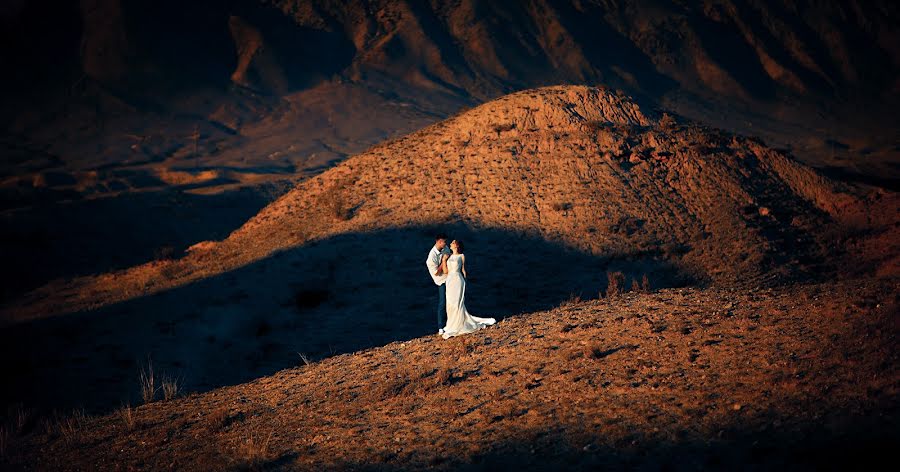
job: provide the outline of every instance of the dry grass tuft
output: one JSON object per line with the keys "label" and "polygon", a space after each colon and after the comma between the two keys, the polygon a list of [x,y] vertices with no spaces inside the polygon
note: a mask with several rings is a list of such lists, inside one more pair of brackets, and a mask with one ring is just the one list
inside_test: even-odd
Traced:
{"label": "dry grass tuft", "polygon": [[254,432],[250,432],[248,436],[240,442],[236,449],[237,459],[243,467],[253,470],[257,470],[264,466],[271,458],[271,454],[269,448],[269,443],[272,436],[271,432],[264,437]]}
{"label": "dry grass tuft", "polygon": [[154,400],[157,389],[155,381],[155,376],[152,365],[152,361],[148,357],[148,361],[146,369],[142,366],[139,373],[139,380],[141,395],[144,403],[150,403]]}
{"label": "dry grass tuft", "polygon": [[606,294],[607,298],[614,298],[625,293],[625,277],[623,273],[619,271],[614,272],[607,272],[607,276],[608,282]]}
{"label": "dry grass tuft", "polygon": [[7,408],[7,416],[10,427],[9,430],[12,435],[20,435],[24,433],[29,421],[31,418],[30,412],[20,403],[17,403]]}
{"label": "dry grass tuft", "polygon": [[581,297],[573,293],[569,294],[569,298],[562,302],[559,306],[562,307],[566,307],[571,306],[577,304],[581,302]]}
{"label": "dry grass tuft", "polygon": [[309,366],[312,362],[306,354],[301,352],[296,353],[298,354],[305,366]]}
{"label": "dry grass tuft", "polygon": [[163,397],[166,401],[174,399],[178,395],[179,391],[179,382],[177,378],[167,375],[163,377],[161,385],[161,389],[163,393]]}
{"label": "dry grass tuft", "polygon": [[650,283],[647,274],[643,274],[641,284],[641,290],[645,293],[650,293],[651,291]]}
{"label": "dry grass tuft", "polygon": [[227,407],[221,406],[212,411],[207,417],[206,422],[206,429],[212,433],[220,431],[233,421],[241,418],[240,414],[234,418],[229,415],[229,411]]}
{"label": "dry grass tuft", "polygon": [[135,429],[136,424],[136,420],[134,415],[134,411],[130,404],[126,404],[119,408],[116,412],[117,416],[121,419],[126,428],[126,430],[131,431]]}
{"label": "dry grass tuft", "polygon": [[395,377],[390,377],[373,392],[375,400],[385,400],[396,397],[414,395],[424,395],[434,389],[453,384],[454,369],[445,366],[430,368],[421,368],[409,367]]}
{"label": "dry grass tuft", "polygon": [[82,427],[86,424],[88,417],[83,409],[75,409],[70,415],[64,416],[57,416],[53,425],[53,429],[57,434],[61,436],[66,443],[71,443],[77,438],[81,431]]}
{"label": "dry grass tuft", "polygon": [[391,399],[403,394],[406,387],[410,384],[410,380],[404,375],[395,376],[391,376],[387,377],[381,382],[374,387],[373,392],[376,398],[383,400]]}
{"label": "dry grass tuft", "polygon": [[[423,368],[411,367],[401,370],[399,374],[386,376],[383,381],[373,386],[371,390],[371,398],[375,401],[382,401],[404,396],[425,394],[434,389],[454,383],[454,369],[446,366],[431,368]],[[452,350],[450,356],[452,356],[458,351]]]}

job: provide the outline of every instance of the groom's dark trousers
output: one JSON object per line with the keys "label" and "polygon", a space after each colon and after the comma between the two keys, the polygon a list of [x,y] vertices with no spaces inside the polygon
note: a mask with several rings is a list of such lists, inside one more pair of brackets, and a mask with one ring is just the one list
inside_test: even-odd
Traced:
{"label": "groom's dark trousers", "polygon": [[446,315],[446,284],[442,284],[438,286],[438,299],[437,316],[438,328],[441,329],[445,326],[444,319]]}

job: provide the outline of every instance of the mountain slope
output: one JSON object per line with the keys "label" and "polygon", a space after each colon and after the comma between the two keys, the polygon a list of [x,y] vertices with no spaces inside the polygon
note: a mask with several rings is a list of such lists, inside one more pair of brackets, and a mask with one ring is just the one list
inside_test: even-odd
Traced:
{"label": "mountain slope", "polygon": [[[701,2],[536,0],[500,3],[477,0],[423,2],[393,1],[196,0],[188,5],[175,0],[62,0],[50,7],[36,2],[12,2],[0,8],[0,44],[10,73],[0,75],[0,149],[7,158],[0,163],[0,207],[5,245],[0,256],[14,261],[3,275],[15,282],[0,289],[0,299],[11,299],[52,280],[120,269],[184,247],[183,240],[220,238],[219,223],[197,222],[189,212],[175,211],[175,222],[132,208],[146,201],[159,208],[203,194],[197,209],[231,205],[232,198],[243,199],[238,206],[258,208],[257,196],[278,197],[281,186],[319,172],[377,142],[422,128],[460,110],[516,90],[556,84],[609,85],[696,122],[764,140],[838,179],[898,189],[897,81],[900,58],[897,8],[885,2]],[[112,219],[124,221],[118,234],[92,232],[106,223],[92,214],[98,206],[124,208]],[[215,227],[215,231],[142,231],[144,221],[155,227]],[[87,215],[78,231],[53,215]],[[142,241],[134,251],[116,239]]]}
{"label": "mountain slope", "polygon": [[45,428],[29,423],[13,431],[0,463],[11,467],[62,470],[93,468],[133,468],[195,470],[258,468],[285,470],[358,470],[387,469],[491,470],[513,466],[525,470],[600,468],[734,469],[739,468],[813,470],[875,466],[887,457],[897,439],[898,387],[896,331],[891,329],[898,306],[896,282],[860,281],[752,291],[677,289],[567,305],[506,320],[484,331],[446,341],[431,335],[295,367],[243,384],[178,398],[98,416],[60,417]]}
{"label": "mountain slope", "polygon": [[[793,258],[823,257],[821,229],[852,223],[852,210],[866,206],[851,188],[835,185],[784,155],[761,145],[758,141],[689,125],[682,126],[644,114],[632,101],[607,89],[571,86],[537,89],[507,96],[393,142],[376,147],[293,190],[261,212],[228,238],[251,252],[288,247],[305,238],[340,232],[426,222],[463,221],[478,226],[512,229],[562,243],[595,255],[620,256],[672,250],[662,256],[681,263],[695,277],[710,279],[716,274],[749,278],[782,266]],[[885,205],[890,209],[892,194]]]}
{"label": "mountain slope", "polygon": [[[659,270],[659,286],[695,281],[725,283],[801,277],[812,273],[837,274],[836,266],[852,243],[863,249],[851,256],[861,262],[848,271],[890,273],[896,266],[897,197],[888,191],[865,192],[833,183],[756,140],[695,126],[674,124],[670,117],[649,116],[630,100],[607,89],[572,86],[530,90],[506,96],[399,139],[379,145],[303,183],[267,207],[222,242],[202,242],[181,260],[155,262],[113,275],[81,278],[39,289],[7,310],[8,318],[40,316],[98,306],[220,274],[284,251],[343,234],[363,234],[395,228],[461,223],[477,230],[500,230],[542,240],[610,261],[630,261],[636,268],[645,263]],[[866,242],[873,239],[888,245],[876,249]]]}
{"label": "mountain slope", "polygon": [[[2,77],[9,106],[0,114],[5,134],[16,150],[48,150],[62,162],[47,163],[34,154],[25,157],[44,170],[60,166],[74,169],[94,161],[93,152],[71,144],[87,140],[116,151],[120,159],[132,152],[107,136],[123,133],[140,135],[147,121],[179,119],[177,135],[188,136],[197,123],[218,122],[207,109],[252,107],[255,101],[242,96],[245,88],[277,99],[330,84],[334,102],[341,101],[345,81],[442,117],[465,103],[482,102],[515,90],[554,84],[608,85],[661,104],[695,120],[744,134],[761,135],[776,146],[792,146],[800,157],[817,164],[894,174],[896,131],[888,119],[897,105],[900,46],[896,7],[884,2],[702,2],[695,4],[665,2],[537,0],[520,3],[501,3],[472,0],[427,3],[389,0],[362,2],[271,0],[198,1],[186,6],[172,0],[96,0],[80,5],[72,0],[59,3],[60,18],[48,18],[41,7],[25,3],[10,6],[1,17],[12,73]],[[328,129],[311,128],[306,138],[330,137]],[[382,138],[381,121],[362,131]],[[211,130],[204,139],[212,143],[223,138]],[[253,122],[254,113],[237,114],[238,118]],[[328,110],[315,111],[317,118],[328,117]],[[112,127],[98,137],[95,127]]]}

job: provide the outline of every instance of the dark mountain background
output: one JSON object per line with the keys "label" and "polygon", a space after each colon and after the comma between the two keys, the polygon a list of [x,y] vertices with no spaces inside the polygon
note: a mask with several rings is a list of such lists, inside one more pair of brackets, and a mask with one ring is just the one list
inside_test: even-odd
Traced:
{"label": "dark mountain background", "polygon": [[604,85],[633,96],[646,109],[665,110],[679,120],[693,120],[742,134],[756,136],[835,177],[896,189],[900,176],[900,136],[895,115],[900,103],[900,32],[897,7],[891,2],[818,1],[814,2],[711,1],[699,2],[537,0],[505,2],[471,0],[451,1],[74,0],[30,1],[6,1],[0,9],[0,41],[5,49],[0,118],[0,203],[4,258],[33,267],[5,289],[7,296],[52,278],[125,266],[175,254],[196,241],[221,238],[296,182],[376,143],[420,128],[464,109],[512,91],[549,84]]}

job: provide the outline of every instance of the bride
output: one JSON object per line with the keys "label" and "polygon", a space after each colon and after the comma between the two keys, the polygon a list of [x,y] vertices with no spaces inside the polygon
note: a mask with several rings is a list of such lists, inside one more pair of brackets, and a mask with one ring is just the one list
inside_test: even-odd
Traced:
{"label": "bride", "polygon": [[466,309],[465,304],[466,272],[463,242],[455,240],[450,243],[452,254],[443,256],[441,266],[442,272],[448,275],[446,282],[446,298],[447,322],[442,335],[444,339],[455,336],[472,332],[496,323],[495,318],[483,318],[472,316]]}

